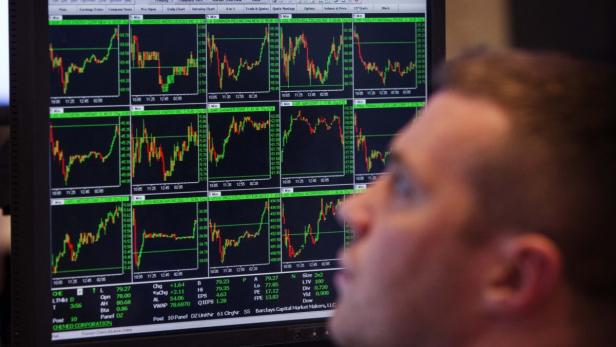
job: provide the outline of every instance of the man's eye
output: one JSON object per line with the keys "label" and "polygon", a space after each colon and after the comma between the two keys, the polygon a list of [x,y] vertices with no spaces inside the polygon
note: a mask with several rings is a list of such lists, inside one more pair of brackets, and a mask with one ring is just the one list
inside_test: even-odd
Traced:
{"label": "man's eye", "polygon": [[418,196],[418,191],[416,186],[412,179],[406,177],[399,173],[394,173],[392,176],[392,184],[393,196],[397,198],[402,199],[408,200],[413,199]]}

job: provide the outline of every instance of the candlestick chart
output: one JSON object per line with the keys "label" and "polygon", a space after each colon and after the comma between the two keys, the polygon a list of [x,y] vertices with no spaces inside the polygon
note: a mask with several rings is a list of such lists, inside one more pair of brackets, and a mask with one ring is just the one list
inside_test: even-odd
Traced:
{"label": "candlestick chart", "polygon": [[281,24],[281,31],[280,60],[281,68],[281,90],[342,90],[344,86],[344,40],[342,24]]}
{"label": "candlestick chart", "polygon": [[199,153],[200,140],[197,127],[197,117],[190,115],[177,115],[179,116],[143,117],[133,118],[131,139],[132,147],[131,173],[133,178],[133,184],[187,183],[198,181]]}
{"label": "candlestick chart", "polygon": [[51,221],[52,225],[51,242],[51,272],[53,278],[90,276],[116,274],[122,273],[122,210],[120,204],[108,203],[100,204],[61,206],[53,206]]}
{"label": "candlestick chart", "polygon": [[131,87],[133,95],[189,94],[195,94],[199,93],[198,72],[199,65],[198,34],[196,25],[181,25],[137,25],[131,26],[130,58],[131,62]]}
{"label": "candlestick chart", "polygon": [[55,97],[81,97],[90,96],[105,97],[116,96],[120,95],[119,65],[120,27],[112,25],[104,26],[87,26],[50,26],[49,60],[52,73],[50,75],[50,96]]}
{"label": "candlestick chart", "polygon": [[243,200],[241,201],[213,202],[209,204],[209,240],[210,258],[209,263],[211,267],[269,264],[270,224],[270,204],[268,200]]}
{"label": "candlestick chart", "polygon": [[356,89],[371,89],[418,88],[417,73],[418,63],[416,34],[417,30],[415,23],[355,23],[353,33],[354,55],[354,85]]}
{"label": "candlestick chart", "polygon": [[282,164],[282,176],[334,175],[342,174],[344,169],[344,139],[343,106],[312,106],[310,107],[283,107],[281,124]]}
{"label": "candlestick chart", "polygon": [[281,208],[283,257],[283,262],[293,262],[336,259],[338,250],[344,246],[345,236],[344,226],[339,223],[336,218],[340,204],[343,200],[343,196],[327,196],[323,197],[289,198],[283,199]]}
{"label": "candlestick chart", "polygon": [[208,171],[210,179],[234,179],[270,177],[270,117],[268,112],[232,112],[230,113],[210,113],[208,119]]}
{"label": "candlestick chart", "polygon": [[232,25],[220,25],[212,24],[208,26],[207,45],[208,68],[209,72],[208,85],[209,93],[226,92],[268,92],[270,88],[269,83],[270,61],[270,26],[266,24]]}
{"label": "candlestick chart", "polygon": [[355,137],[355,172],[357,175],[368,174],[377,174],[382,172],[386,167],[390,154],[390,145],[393,138],[397,133],[415,114],[415,108],[373,108],[369,109],[355,109],[354,115],[355,123],[354,129]]}
{"label": "candlestick chart", "polygon": [[56,119],[51,122],[49,130],[49,137],[51,164],[51,188],[111,187],[120,185],[120,165],[119,161],[120,143],[120,127],[118,118],[98,118],[94,120],[81,119],[77,121],[66,119]]}
{"label": "candlestick chart", "polygon": [[146,205],[134,206],[132,212],[132,233],[133,243],[132,257],[134,272],[180,271],[195,270],[199,268],[198,243],[199,235],[198,206],[194,203]]}

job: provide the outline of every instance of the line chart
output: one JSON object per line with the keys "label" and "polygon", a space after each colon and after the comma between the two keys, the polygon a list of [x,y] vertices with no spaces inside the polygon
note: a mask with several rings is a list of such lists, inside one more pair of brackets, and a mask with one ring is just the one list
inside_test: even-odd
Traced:
{"label": "line chart", "polygon": [[208,82],[208,89],[210,93],[224,92],[269,92],[270,48],[270,28],[269,24],[253,25],[240,25],[234,26],[213,24],[208,26],[207,44],[209,77]]}
{"label": "line chart", "polygon": [[372,104],[356,105],[354,112],[354,127],[355,175],[377,175],[384,171],[390,156],[390,144],[395,135],[415,116],[417,108],[419,104],[413,103],[381,103],[377,104]]}
{"label": "line chart", "polygon": [[83,97],[87,96],[108,97],[115,97],[120,95],[119,51],[120,47],[120,26],[50,26],[49,60],[52,72],[50,93],[52,97]]}
{"label": "line chart", "polygon": [[270,177],[270,117],[268,112],[234,112],[230,113],[210,113],[208,119],[209,134],[208,139],[208,167],[210,179],[239,179],[253,177]]}
{"label": "line chart", "polygon": [[119,274],[123,273],[122,258],[122,209],[119,204],[108,203],[78,206],[57,206],[52,209],[52,239],[51,268],[52,278],[65,277],[106,275],[113,274]]}
{"label": "line chart", "polygon": [[321,260],[333,260],[337,258],[337,251],[344,246],[345,238],[345,228],[339,224],[336,219],[337,210],[344,198],[340,196],[328,196],[326,197],[291,198],[283,199],[281,210],[283,255],[283,262],[295,262]]}
{"label": "line chart", "polygon": [[84,120],[78,122],[55,120],[49,127],[49,139],[52,171],[51,176],[51,182],[52,188],[62,188],[104,186],[120,186],[120,180],[120,127],[118,118],[100,118],[97,123]]}
{"label": "line chart", "polygon": [[199,67],[199,55],[197,25],[132,25],[131,30],[130,57],[131,63],[131,87],[133,95],[150,95],[173,94],[191,95],[199,93],[198,71]]}
{"label": "line chart", "polygon": [[344,173],[344,152],[345,136],[342,106],[313,106],[309,107],[287,107],[283,108],[281,125],[282,163],[282,176],[336,175]]}
{"label": "line chart", "polygon": [[304,25],[288,24],[281,24],[280,62],[281,66],[281,90],[344,90],[344,37],[342,24],[308,24]]}
{"label": "line chart", "polygon": [[199,228],[197,204],[189,203],[182,204],[134,206],[132,212],[133,243],[132,259],[135,272],[155,272],[176,270],[178,271],[195,270],[199,268],[198,244]]}
{"label": "line chart", "polygon": [[180,183],[198,182],[199,152],[200,140],[197,128],[197,119],[193,116],[180,115],[179,116],[143,117],[139,120],[133,120],[131,139],[132,147],[131,174],[134,184]]}
{"label": "line chart", "polygon": [[424,69],[425,65],[421,62],[423,58],[422,54],[423,50],[420,33],[423,23],[405,22],[378,22],[379,18],[372,18],[376,22],[368,23],[354,23],[353,42],[355,55],[354,60],[354,85],[356,90],[391,90],[400,89],[407,90],[406,96],[411,91],[423,95],[423,91],[419,90],[423,84]]}
{"label": "line chart", "polygon": [[210,267],[269,264],[269,232],[270,204],[268,200],[250,200],[248,201],[238,201],[222,203],[210,203],[209,239],[210,245]]}

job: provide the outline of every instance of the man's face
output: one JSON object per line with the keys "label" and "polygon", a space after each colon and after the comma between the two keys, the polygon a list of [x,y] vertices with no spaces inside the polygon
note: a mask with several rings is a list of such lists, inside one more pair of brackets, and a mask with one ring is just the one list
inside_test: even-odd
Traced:
{"label": "man's face", "polygon": [[364,193],[353,198],[342,209],[342,215],[356,234],[356,242],[344,252],[343,261],[345,268],[336,278],[339,295],[338,306],[330,324],[335,340],[345,346],[420,346],[424,345],[451,346],[462,343],[475,327],[482,314],[479,299],[483,265],[488,262],[489,247],[469,241],[467,234],[477,223],[478,210],[475,193],[469,179],[473,167],[505,138],[509,131],[509,125],[503,111],[493,103],[446,91],[434,97],[424,112],[413,124],[406,127],[392,144],[392,159],[388,174]]}

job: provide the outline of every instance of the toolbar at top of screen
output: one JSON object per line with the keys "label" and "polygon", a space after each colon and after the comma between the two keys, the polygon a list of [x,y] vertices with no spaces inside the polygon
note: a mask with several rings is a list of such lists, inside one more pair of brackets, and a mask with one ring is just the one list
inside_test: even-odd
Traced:
{"label": "toolbar at top of screen", "polygon": [[427,1],[423,0],[99,0],[95,2],[91,0],[48,0],[50,15],[72,15],[129,14],[133,13],[154,14],[158,13],[173,14],[189,14],[248,13],[320,13],[326,12],[335,13],[412,12],[425,12],[427,7]]}

